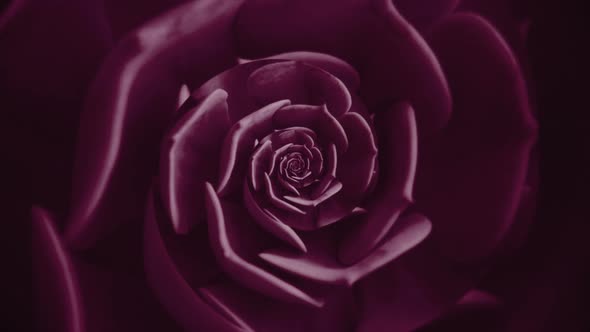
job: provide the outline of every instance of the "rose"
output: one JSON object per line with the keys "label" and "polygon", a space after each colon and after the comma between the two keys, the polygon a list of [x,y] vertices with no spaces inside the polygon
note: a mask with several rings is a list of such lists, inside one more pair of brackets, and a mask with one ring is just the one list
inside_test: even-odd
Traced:
{"label": "rose", "polygon": [[[137,31],[120,44],[105,63],[90,94],[82,123],[73,208],[66,237],[70,247],[91,247],[115,223],[139,215],[151,177],[157,174],[164,185],[156,186],[150,198],[146,228],[146,266],[152,282],[162,301],[180,323],[193,328],[207,320],[194,320],[189,316],[208,314],[209,323],[258,327],[275,321],[249,315],[240,298],[248,294],[262,307],[270,297],[317,304],[287,281],[292,277],[262,270],[253,263],[236,261],[231,251],[217,257],[218,262],[235,280],[240,278],[236,271],[251,273],[249,279],[236,282],[247,287],[236,289],[234,283],[209,284],[208,275],[190,275],[170,247],[183,242],[183,237],[165,232],[167,213],[180,233],[189,231],[181,216],[192,213],[183,188],[176,197],[165,190],[172,185],[191,184],[187,179],[177,180],[164,162],[159,169],[154,166],[159,154],[154,147],[161,145],[167,125],[188,122],[205,105],[222,104],[224,93],[206,89],[231,86],[254,76],[254,100],[264,106],[274,105],[274,92],[285,92],[297,100],[301,91],[296,79],[277,80],[290,88],[283,90],[255,89],[269,79],[265,67],[275,68],[269,73],[307,73],[318,81],[337,81],[327,91],[335,95],[300,102],[326,104],[329,111],[334,113],[333,105],[348,104],[344,85],[348,85],[353,114],[365,104],[374,117],[380,156],[376,189],[367,193],[367,221],[348,231],[359,244],[356,261],[372,252],[394,218],[377,218],[381,209],[399,208],[399,202],[410,198],[412,152],[419,151],[414,209],[433,219],[434,227],[430,242],[355,285],[364,308],[354,322],[344,319],[341,310],[352,303],[350,288],[330,290],[324,309],[294,309],[281,301],[272,303],[273,313],[284,315],[287,310],[298,310],[290,319],[317,314],[316,324],[349,324],[371,330],[391,325],[406,330],[424,323],[465,292],[471,283],[457,282],[451,271],[444,275],[447,262],[473,262],[488,255],[506,232],[514,214],[524,179],[533,130],[518,67],[502,40],[484,20],[469,14],[454,15],[441,21],[428,36],[436,57],[418,34],[404,21],[390,4],[346,2],[329,22],[323,19],[329,8],[318,7],[318,16],[301,26],[299,19],[308,7],[285,8],[278,4],[251,2],[240,8],[235,23],[241,55],[256,58],[287,51],[310,49],[339,56],[360,70],[359,97],[355,96],[355,73],[344,61],[313,53],[278,55],[277,59],[298,58],[298,62],[274,62],[256,69],[264,71],[257,80],[254,71],[239,75],[240,70],[261,64],[256,60],[219,75],[201,87],[177,114],[171,106],[182,82],[195,87],[234,64],[235,56],[227,39],[227,29],[239,4],[220,5],[203,2],[178,8]],[[357,279],[380,267],[374,263],[345,270],[340,265],[312,264],[322,257],[311,254],[297,257],[293,262],[323,273],[304,276],[322,282],[354,283],[346,273],[354,272]],[[372,120],[363,110],[345,120],[336,119],[346,134],[323,140],[316,158],[308,158],[310,166],[331,149],[335,137],[348,137],[357,128],[368,128],[361,137],[373,137]],[[213,249],[226,243],[220,225],[229,208],[218,208],[225,203],[209,186],[206,195],[210,215]],[[303,250],[297,234],[282,226],[297,223],[289,214],[278,217],[279,237]],[[248,101],[233,108],[229,99],[243,91],[237,89],[227,94],[229,109],[239,112],[229,122],[249,117]],[[263,257],[280,267],[301,274],[309,270],[285,263],[284,256],[267,254]],[[404,225],[429,225],[424,218],[401,218],[392,229],[394,236]],[[406,191],[397,188],[387,171],[405,169]],[[228,125],[220,124],[220,130],[205,131],[207,138],[187,139],[194,145],[227,133]],[[460,40],[476,41],[466,46],[473,58],[461,58],[463,68],[456,64]],[[421,296],[420,287],[434,287],[437,292],[437,300]],[[427,303],[428,308],[398,308],[401,297],[408,303]],[[389,143],[394,151],[408,150],[401,158],[383,156]],[[186,151],[188,165],[206,154]],[[390,207],[378,199],[390,190],[394,199]],[[250,179],[243,198],[255,190],[256,173]],[[274,185],[282,179],[269,173],[260,178]],[[337,43],[334,37],[348,32],[350,44]],[[258,135],[259,143],[272,141],[270,130]],[[331,115],[318,107],[306,107],[308,113]],[[292,154],[283,160],[306,164],[306,160]],[[476,153],[485,148],[495,156],[491,161]],[[349,176],[343,176],[340,181],[371,183]],[[482,220],[477,229],[468,223],[470,216]],[[429,226],[422,226],[420,236],[409,237],[419,243]],[[336,152],[339,157],[359,145],[351,145]],[[250,215],[256,212],[256,204],[244,202]],[[330,246],[329,238],[319,238],[317,246]],[[485,198],[470,195],[485,186]],[[433,262],[432,247],[440,252],[439,262]],[[496,159],[501,159],[501,171],[489,165]],[[414,108],[418,135],[411,131]],[[368,154],[359,159],[371,163],[371,149],[364,149]],[[415,267],[416,259],[425,259],[426,267]],[[299,129],[285,131],[295,136],[307,132]],[[436,280],[422,279],[425,268]],[[208,123],[215,127],[222,118],[214,117]],[[172,154],[164,150],[162,160],[169,161]],[[508,130],[507,135],[497,136],[497,128]],[[171,133],[179,133],[187,126],[179,125]],[[250,121],[243,122],[244,128],[256,128]],[[450,93],[456,105],[450,114]],[[375,297],[391,291],[396,297]],[[47,216],[38,211],[39,220],[47,222]],[[475,114],[468,110],[477,106],[483,110]],[[189,191],[206,182],[201,178]],[[313,39],[300,37],[316,31]],[[276,16],[260,15],[272,9]],[[406,286],[425,281],[427,286]],[[214,46],[203,50],[196,44]],[[307,113],[292,108],[289,113]],[[203,196],[193,204],[203,205]],[[232,145],[230,138],[221,151]],[[253,239],[247,233],[239,239]],[[394,277],[395,285],[384,281]],[[291,321],[285,317],[278,324]]]}

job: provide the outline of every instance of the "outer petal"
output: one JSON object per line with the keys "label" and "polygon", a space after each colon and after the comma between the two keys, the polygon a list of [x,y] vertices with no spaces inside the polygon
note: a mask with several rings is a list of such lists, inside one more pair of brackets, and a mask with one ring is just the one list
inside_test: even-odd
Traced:
{"label": "outer petal", "polygon": [[311,296],[300,289],[253,264],[245,260],[236,253],[233,248],[228,233],[232,232],[230,221],[236,217],[228,206],[223,206],[217,194],[211,185],[206,183],[207,206],[210,241],[220,265],[235,280],[249,287],[272,297],[290,302],[299,303],[316,307],[321,307],[323,302]]}
{"label": "outer petal", "polygon": [[295,104],[327,105],[329,111],[337,117],[347,112],[351,105],[351,96],[347,88],[342,81],[328,72],[321,69],[302,62],[288,61],[282,61],[264,66],[253,72],[248,79],[247,86],[249,95],[253,97],[260,106],[284,99],[289,99]]}
{"label": "outer petal", "polygon": [[[152,173],[157,155],[150,147],[156,146],[161,139],[164,127],[175,110],[177,93],[183,83],[199,84],[235,62],[230,45],[230,23],[241,1],[226,1],[222,3],[212,0],[205,0],[181,6],[144,26],[121,42],[103,66],[91,91],[81,123],[77,166],[72,205],[74,209],[70,216],[70,226],[67,232],[67,239],[77,246],[89,246],[104,228],[102,222],[107,219],[111,226],[141,212],[141,203],[149,185],[149,177]],[[203,44],[215,46],[202,49]]]}
{"label": "outer petal", "polygon": [[[36,201],[61,215],[69,203],[70,185],[79,114],[90,82],[104,56],[113,45],[100,0],[79,1],[75,0],[12,0],[0,2],[0,87],[0,96],[3,122],[2,130],[4,137],[19,137],[20,144],[7,144],[5,153],[18,161],[16,166],[24,172],[22,176],[36,185],[27,189],[27,194],[31,193]],[[56,221],[61,229],[65,220],[60,218]]]}
{"label": "outer petal", "polygon": [[213,331],[250,331],[249,327],[239,320],[235,320],[220,312],[220,308],[210,304],[206,298],[193,290],[185,278],[177,268],[164,243],[157,219],[157,214],[153,194],[150,194],[146,215],[144,238],[144,262],[147,276],[151,286],[170,315],[185,328],[190,331],[208,330]]}
{"label": "outer petal", "polygon": [[[339,1],[337,5],[329,1],[319,3],[310,1],[280,1],[259,0],[246,3],[240,12],[236,24],[238,51],[246,57],[260,57],[288,51],[309,50],[327,53],[337,56],[350,63],[359,70],[361,78],[361,92],[371,108],[396,100],[408,100],[415,106],[422,132],[427,134],[442,127],[450,116],[450,97],[447,85],[441,69],[434,55],[422,38],[397,12],[389,0],[379,0],[363,1],[347,0]],[[315,8],[310,16],[309,8]],[[265,15],[271,11],[274,15]]]}
{"label": "outer petal", "polygon": [[163,201],[169,212],[175,230],[179,233],[187,233],[191,226],[198,222],[205,216],[204,209],[204,195],[202,189],[205,181],[214,181],[217,177],[219,154],[218,148],[230,126],[226,99],[228,94],[222,90],[216,90],[210,96],[188,112],[177,124],[164,141],[162,152],[160,176]]}
{"label": "outer petal", "polygon": [[526,91],[520,70],[511,52],[492,26],[480,17],[468,14],[458,14],[444,21],[433,31],[432,44],[443,64],[451,85],[456,106],[454,115],[446,132],[421,153],[420,168],[417,177],[417,204],[432,220],[436,220],[433,238],[447,255],[462,260],[474,259],[487,254],[494,248],[511,224],[517,208],[527,172],[530,151],[535,141],[536,124],[530,113]]}
{"label": "outer petal", "polygon": [[431,227],[430,223],[425,217],[418,215],[404,217],[400,222],[400,226],[391,231],[388,238],[377,248],[365,258],[353,265],[349,266],[343,265],[321,246],[318,250],[312,250],[308,253],[304,254],[295,253],[280,249],[267,251],[260,254],[260,257],[271,264],[296,275],[319,282],[351,286],[357,281],[392,261],[419,243],[429,234]]}
{"label": "outer petal", "polygon": [[67,332],[80,332],[85,331],[84,316],[81,297],[76,273],[60,239],[51,216],[48,212],[40,208],[33,208],[32,212],[33,218],[33,245],[35,293],[37,302],[39,306],[38,327],[42,325],[44,330],[57,330]]}
{"label": "outer petal", "polygon": [[430,27],[434,23],[452,13],[461,0],[392,0],[395,6],[404,17],[407,20],[420,30]]}
{"label": "outer petal", "polygon": [[475,282],[480,277],[476,274],[468,274],[439,255],[437,251],[426,245],[427,240],[403,257],[359,282],[357,291],[360,296],[361,310],[357,332],[387,332],[391,331],[408,332],[413,331],[438,317],[454,304],[473,287]]}
{"label": "outer petal", "polygon": [[355,68],[343,60],[328,54],[302,51],[290,52],[274,55],[269,58],[274,59],[279,59],[303,62],[322,69],[330,73],[338,78],[347,86],[350,91],[356,91],[360,85],[360,78],[358,73]]}
{"label": "outer petal", "polygon": [[399,104],[393,106],[389,111],[376,114],[376,122],[380,136],[380,148],[379,163],[380,167],[379,184],[376,189],[375,197],[364,222],[359,223],[357,231],[351,232],[350,236],[343,241],[339,254],[341,261],[350,264],[365,256],[383,238],[400,214],[412,200],[412,191],[417,159],[417,128],[412,107],[406,104]]}

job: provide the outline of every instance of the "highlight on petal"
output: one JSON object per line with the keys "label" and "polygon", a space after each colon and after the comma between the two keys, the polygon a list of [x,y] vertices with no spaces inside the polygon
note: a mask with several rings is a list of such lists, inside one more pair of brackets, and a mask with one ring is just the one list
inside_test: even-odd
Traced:
{"label": "highlight on petal", "polygon": [[339,257],[343,263],[350,264],[360,259],[365,255],[384,237],[399,215],[409,204],[412,200],[412,191],[417,162],[417,134],[416,121],[412,107],[407,104],[403,103],[394,105],[389,111],[376,114],[375,122],[377,126],[382,127],[380,140],[380,153],[379,157],[380,165],[379,184],[376,189],[375,197],[370,206],[365,221],[359,224],[357,229],[346,238],[341,245]]}
{"label": "highlight on petal", "polygon": [[346,199],[353,202],[358,202],[368,190],[375,173],[375,169],[377,156],[377,147],[373,136],[373,132],[368,123],[362,116],[357,113],[349,112],[341,117],[339,120],[349,139],[352,143],[349,148],[339,159],[339,164],[336,172],[336,176],[343,184],[342,196]]}
{"label": "highlight on petal", "polygon": [[187,112],[165,138],[162,148],[160,173],[161,189],[163,201],[170,215],[175,231],[184,234],[188,232],[191,226],[200,221],[204,215],[204,195],[201,189],[206,181],[214,182],[217,176],[220,146],[230,126],[227,107],[227,93],[222,90],[216,90],[199,104]]}
{"label": "highlight on petal", "polygon": [[472,14],[456,14],[444,20],[432,30],[431,45],[436,50],[449,82],[455,103],[454,114],[446,130],[420,154],[421,159],[416,187],[416,202],[421,210],[438,223],[432,237],[438,244],[441,251],[458,260],[469,261],[484,257],[493,251],[513,224],[526,178],[531,152],[536,140],[537,125],[531,113],[523,75],[513,54],[494,27],[480,17]]}
{"label": "highlight on petal", "polygon": [[149,283],[162,304],[173,318],[186,329],[192,331],[204,330],[215,331],[239,332],[252,331],[242,321],[221,314],[217,308],[199,294],[195,292],[176,266],[166,247],[158,224],[154,193],[150,193],[147,206],[144,233],[144,266]]}
{"label": "highlight on petal", "polygon": [[348,111],[351,105],[351,96],[346,86],[338,78],[319,68],[304,63],[292,61],[283,61],[266,65],[253,72],[248,79],[247,84],[248,93],[262,106],[278,100],[289,99],[295,104],[327,105],[329,111],[336,117],[340,116]]}
{"label": "highlight on petal", "polygon": [[429,27],[438,21],[444,18],[452,13],[460,2],[460,0],[393,0],[393,2],[396,8],[403,16],[407,20],[415,26],[418,30],[423,30]]}
{"label": "highlight on petal", "polygon": [[307,248],[301,239],[293,229],[281,221],[269,211],[262,208],[255,199],[246,182],[245,181],[243,193],[244,204],[249,213],[258,224],[267,231],[281,239],[302,252],[306,252]]}
{"label": "highlight on petal", "polygon": [[[84,315],[81,294],[77,277],[76,271],[55,227],[53,219],[47,211],[39,207],[34,207],[32,211],[33,247],[33,267],[34,275],[33,279],[37,296],[41,296],[36,302],[44,308],[38,308],[40,317],[36,317],[43,325],[43,329],[51,329],[69,332],[85,332]],[[48,308],[52,308],[51,315],[45,312]]]}
{"label": "highlight on petal", "polygon": [[[369,1],[341,0],[336,6],[331,2],[320,3],[308,1],[300,1],[295,4],[287,1],[269,1],[260,0],[247,2],[240,11],[236,20],[237,52],[243,57],[262,57],[284,52],[303,50],[328,53],[338,57],[360,69],[361,84],[360,93],[367,102],[369,109],[374,109],[393,100],[408,100],[415,108],[420,125],[420,135],[428,136],[443,128],[451,115],[451,99],[447,83],[437,59],[432,51],[422,37],[397,11],[390,0],[375,0]],[[309,15],[309,8],[314,8],[313,15]],[[270,11],[273,15],[264,15]]]}
{"label": "highlight on petal", "polygon": [[245,117],[232,126],[223,143],[220,160],[220,166],[218,192],[222,197],[237,189],[241,184],[241,180],[246,171],[249,155],[256,139],[261,138],[273,130],[273,116],[278,110],[290,104],[290,100],[281,100],[268,105]]}
{"label": "highlight on petal", "polygon": [[389,263],[422,241],[430,232],[431,224],[424,216],[418,215],[405,216],[399,221],[400,225],[392,230],[388,238],[366,257],[355,264],[347,266],[342,264],[335,258],[324,250],[311,251],[305,254],[300,254],[280,249],[271,250],[264,252],[259,255],[262,259],[279,268],[304,278],[324,283],[350,286],[370,273]]}
{"label": "highlight on petal", "polygon": [[295,52],[290,52],[278,54],[269,57],[270,59],[293,60],[291,61],[301,62],[320,68],[329,73],[335,76],[343,82],[347,86],[350,91],[355,91],[359,88],[360,82],[360,78],[358,73],[355,68],[343,60],[329,54],[303,51],[297,51]]}
{"label": "highlight on petal", "polygon": [[330,113],[325,105],[320,106],[308,105],[289,105],[281,109],[275,113],[272,120],[273,124],[276,128],[285,128],[297,126],[306,127],[312,129],[317,134],[325,137],[328,142],[336,145],[339,153],[344,153],[348,148],[349,143],[346,133],[336,118]]}
{"label": "highlight on petal", "polygon": [[178,98],[177,108],[180,108],[189,98],[191,94],[191,93],[187,85],[185,84],[183,84],[179,91]]}
{"label": "highlight on petal", "polygon": [[143,203],[154,169],[147,165],[157,165],[157,153],[151,148],[159,143],[168,122],[176,109],[178,92],[182,84],[199,85],[215,74],[235,64],[235,56],[233,52],[231,26],[241,1],[229,1],[221,3],[215,0],[205,0],[184,4],[149,22],[120,42],[104,63],[89,94],[84,112],[81,117],[72,201],[66,238],[69,244],[80,248],[90,246],[100,235],[126,220],[141,216]]}
{"label": "highlight on petal", "polygon": [[316,307],[321,307],[324,303],[319,299],[315,298],[300,289],[253,264],[248,262],[242,258],[235,252],[229,240],[227,232],[231,232],[230,225],[227,218],[234,217],[227,211],[228,207],[224,207],[217,194],[210,183],[206,183],[207,208],[209,228],[210,241],[219,263],[226,272],[236,281],[248,287],[256,290],[269,296],[290,302],[294,302]]}

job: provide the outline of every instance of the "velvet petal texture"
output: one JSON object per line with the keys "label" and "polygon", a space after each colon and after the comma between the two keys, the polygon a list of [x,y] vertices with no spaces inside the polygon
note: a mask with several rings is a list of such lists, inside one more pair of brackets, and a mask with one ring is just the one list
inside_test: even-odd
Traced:
{"label": "velvet petal texture", "polygon": [[214,331],[251,331],[251,329],[241,321],[223,314],[220,307],[210,303],[210,301],[194,290],[177,268],[166,247],[159,228],[156,209],[153,194],[148,198],[148,206],[146,212],[146,216],[144,236],[144,257],[146,274],[152,288],[166,309],[174,318],[188,330],[193,330],[197,331],[203,329]]}
{"label": "velvet petal texture", "polygon": [[201,220],[205,216],[204,207],[204,195],[201,189],[206,181],[212,182],[216,180],[219,156],[218,148],[223,141],[224,136],[230,126],[226,100],[228,94],[222,90],[216,90],[198,105],[191,109],[176,125],[164,140],[160,168],[161,187],[163,200],[169,212],[175,230],[179,233],[187,233],[193,224]]}
{"label": "velvet petal texture", "polygon": [[474,259],[489,254],[509,228],[516,213],[528,168],[529,156],[536,137],[536,124],[530,112],[527,95],[520,69],[510,50],[493,27],[482,18],[471,14],[457,14],[443,21],[432,31],[431,42],[439,57],[451,86],[455,105],[453,117],[445,131],[435,142],[430,142],[421,153],[416,188],[416,203],[436,224],[433,236],[441,251],[452,257],[462,260]]}
{"label": "velvet petal texture", "polygon": [[426,29],[441,19],[452,13],[453,11],[462,0],[392,0],[395,6],[406,20],[413,24],[412,25],[421,30]]}
{"label": "velvet petal texture", "polygon": [[381,133],[380,142],[380,154],[379,159],[380,165],[379,184],[373,199],[367,209],[366,219],[357,225],[358,229],[347,236],[341,245],[339,256],[342,262],[351,264],[368,254],[385,235],[401,213],[412,200],[412,195],[418,152],[417,126],[412,106],[404,103],[394,105],[387,111],[382,112],[376,115],[377,130]]}
{"label": "velvet petal texture", "polygon": [[[239,54],[247,57],[261,57],[283,52],[301,50],[310,50],[332,54],[347,61],[360,70],[361,93],[371,108],[396,100],[408,100],[415,107],[418,120],[422,125],[420,129],[421,133],[428,134],[440,129],[447,122],[450,115],[451,102],[447,84],[436,58],[426,43],[410,24],[403,19],[390,1],[384,0],[358,1],[351,0],[314,2],[310,1],[278,1],[259,0],[246,3],[241,9],[236,22],[237,45]],[[314,8],[313,12],[308,11],[310,7]],[[273,15],[264,15],[271,11]],[[312,34],[315,38],[306,38]]]}
{"label": "velvet petal texture", "polygon": [[362,260],[353,265],[347,266],[340,263],[336,257],[331,256],[327,250],[320,245],[319,250],[314,248],[308,253],[302,254],[280,249],[269,250],[260,254],[261,258],[271,264],[296,275],[318,282],[336,285],[344,285],[349,287],[372,272],[386,265],[418,244],[429,234],[431,227],[430,222],[422,215],[410,215],[403,218],[399,222],[399,226],[392,230],[380,245]]}
{"label": "velvet petal texture", "polygon": [[84,314],[77,276],[69,256],[61,240],[60,235],[56,229],[52,216],[42,208],[35,207],[32,211],[33,225],[33,263],[35,295],[40,297],[35,298],[37,305],[41,306],[38,317],[37,327],[46,330],[52,330],[68,332],[85,332]]}
{"label": "velvet petal texture", "polygon": [[[231,49],[230,23],[241,1],[227,1],[222,4],[216,1],[206,0],[183,5],[148,23],[121,41],[104,64],[94,83],[87,101],[87,106],[82,116],[72,202],[74,209],[71,213],[67,238],[74,246],[87,247],[105,230],[130,218],[139,216],[142,210],[141,206],[157,161],[157,153],[150,147],[157,146],[162,136],[165,125],[175,110],[177,94],[182,84],[199,85],[215,74],[234,64],[235,59]],[[202,44],[214,45],[203,50]]]}
{"label": "velvet petal texture", "polygon": [[219,263],[232,279],[250,288],[272,297],[285,301],[318,307],[322,306],[323,302],[304,291],[255,265],[241,257],[239,253],[235,251],[231,242],[231,234],[234,230],[232,224],[239,221],[243,216],[238,215],[229,204],[223,204],[211,184],[206,183],[207,208],[210,242]]}

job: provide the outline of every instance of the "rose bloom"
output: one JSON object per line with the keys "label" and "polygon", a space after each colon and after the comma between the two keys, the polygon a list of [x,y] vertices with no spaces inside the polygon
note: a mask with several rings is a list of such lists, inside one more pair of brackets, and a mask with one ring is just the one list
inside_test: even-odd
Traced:
{"label": "rose bloom", "polygon": [[[518,244],[526,230],[535,192],[532,153],[536,138],[536,123],[532,115],[520,60],[522,23],[507,14],[509,2],[448,1],[370,0],[316,1],[232,1],[198,0],[184,3],[140,2],[127,8],[72,4],[73,19],[82,27],[78,31],[58,30],[71,38],[45,52],[61,60],[61,67],[26,71],[14,81],[46,75],[48,91],[64,88],[84,100],[79,120],[70,202],[61,212],[34,206],[33,213],[36,286],[44,327],[65,331],[378,331],[449,330],[441,321],[455,319],[497,307],[501,301],[477,287],[490,266]],[[0,28],[8,32],[5,41],[14,43],[28,22],[45,16],[44,5],[15,1],[4,8]],[[48,191],[61,198],[68,191],[44,179]],[[75,70],[99,62],[100,68],[86,76]],[[103,25],[89,24],[99,16]],[[73,111],[71,125],[79,119]]]}

